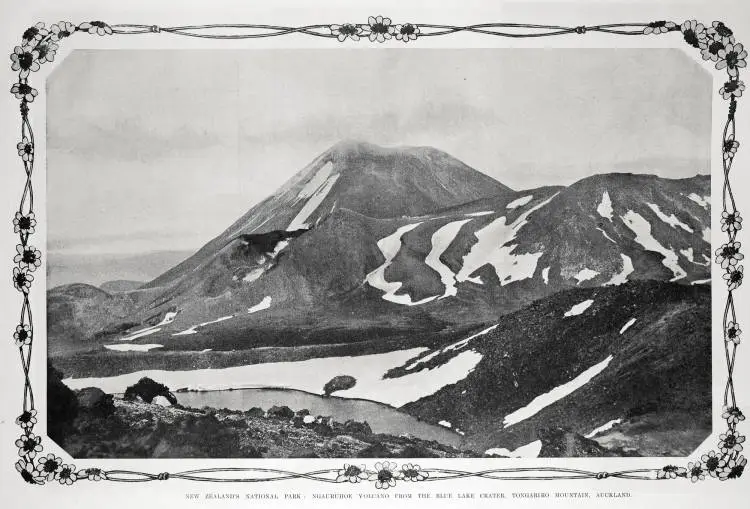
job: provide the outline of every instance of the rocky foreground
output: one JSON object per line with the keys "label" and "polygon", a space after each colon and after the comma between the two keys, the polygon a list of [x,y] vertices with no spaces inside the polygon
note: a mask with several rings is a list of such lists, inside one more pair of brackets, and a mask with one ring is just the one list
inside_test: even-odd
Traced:
{"label": "rocky foreground", "polygon": [[[461,450],[433,441],[428,441],[407,435],[397,436],[373,433],[367,422],[348,421],[340,423],[327,416],[312,416],[306,408],[295,411],[285,406],[274,406],[266,411],[257,407],[244,411],[208,408],[197,409],[175,404],[171,393],[159,394],[162,385],[145,378],[122,398],[115,398],[93,387],[72,392],[58,380],[55,371],[51,369],[49,389],[58,405],[50,408],[50,436],[75,458],[187,458],[202,457],[231,458],[388,458],[482,457],[482,453],[469,450]],[[622,450],[608,449],[575,433],[557,428],[549,428],[539,432],[542,445],[540,456],[624,456]]]}

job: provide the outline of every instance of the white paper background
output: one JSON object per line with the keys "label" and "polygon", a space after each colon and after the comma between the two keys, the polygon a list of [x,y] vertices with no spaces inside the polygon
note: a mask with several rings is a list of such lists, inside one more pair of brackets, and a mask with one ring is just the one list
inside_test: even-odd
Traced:
{"label": "white paper background", "polygon": [[[55,483],[40,488],[22,484],[13,466],[18,457],[13,443],[20,429],[13,423],[21,408],[23,375],[12,336],[22,299],[12,287],[10,277],[16,241],[11,222],[25,178],[15,151],[19,129],[18,101],[7,91],[0,100],[0,169],[0,248],[0,260],[5,260],[6,283],[0,287],[0,331],[6,331],[1,342],[2,383],[0,419],[0,481],[3,507],[108,507],[275,506],[285,501],[185,501],[185,493],[303,493],[307,501],[287,502],[287,506],[320,505],[339,507],[353,504],[365,506],[427,506],[511,504],[526,507],[547,507],[551,501],[511,500],[458,500],[400,501],[393,498],[396,493],[480,492],[579,491],[630,491],[631,499],[553,500],[555,506],[605,505],[626,506],[737,507],[748,503],[740,497],[750,486],[750,471],[740,480],[721,483],[714,479],[695,485],[684,479],[668,482],[609,480],[594,481],[506,482],[469,479],[413,484],[401,483],[390,491],[390,500],[356,500],[357,494],[376,492],[371,485],[330,485],[306,480],[256,484],[201,484],[177,480],[130,484],[84,482],[67,488]],[[369,15],[383,14],[398,22],[465,24],[495,21],[569,25],[695,19],[708,23],[716,19],[725,21],[736,33],[739,42],[750,43],[750,9],[745,1],[644,4],[603,2],[499,4],[469,0],[433,2],[424,1],[332,2],[275,1],[267,2],[214,1],[210,2],[137,0],[106,4],[97,0],[20,2],[3,1],[0,38],[8,56],[26,27],[36,22],[104,20],[109,23],[130,23],[166,25],[237,22],[279,24],[291,26],[315,23],[365,22]],[[42,80],[73,47],[108,48],[196,48],[341,47],[336,41],[299,35],[244,41],[217,41],[180,37],[164,33],[135,36],[100,37],[80,35],[65,41],[54,63],[32,77],[32,85],[43,91]],[[516,40],[469,34],[456,34],[420,40],[403,49],[409,51],[416,47],[676,47],[690,50],[677,33],[659,37],[632,37],[590,33],[583,36],[574,35]],[[162,472],[222,465],[275,467],[302,472],[339,464],[334,460],[89,460],[75,462],[79,468],[92,466]],[[603,471],[665,465],[666,459],[608,459],[448,460],[451,468],[475,471],[488,466],[537,466],[544,464]],[[740,210],[750,215],[750,201],[742,191],[750,185],[750,93],[738,103],[737,138],[742,144],[734,166],[732,179]],[[37,161],[34,182],[39,227],[34,237],[38,247],[45,237],[44,123],[44,93],[32,105],[30,118],[37,134]],[[722,426],[718,416],[726,373],[719,320],[725,297],[719,271],[714,271],[714,394],[715,426]],[[713,225],[718,225],[721,178],[720,130],[728,105],[715,93],[712,155]],[[750,354],[745,343],[739,350],[735,380],[740,408],[749,409]],[[44,408],[45,352],[37,342],[31,367],[38,407]],[[44,278],[37,279],[31,293],[36,330],[44,330]],[[745,284],[735,295],[741,324],[747,324],[750,295]],[[312,501],[312,493],[354,493],[354,501]],[[15,78],[6,59],[5,88],[9,89]],[[713,226],[713,245],[723,241],[719,227]],[[713,71],[715,92],[720,86],[722,73]],[[715,448],[715,435],[700,451]],[[402,47],[396,40],[378,47]],[[421,465],[437,465],[436,460],[422,460]],[[700,61],[698,51],[688,51],[695,60]],[[749,245],[744,230],[738,239]],[[58,450],[46,439],[45,449]],[[747,420],[739,431],[747,435]],[[360,47],[371,44],[361,40]],[[43,422],[37,431],[44,432]]]}

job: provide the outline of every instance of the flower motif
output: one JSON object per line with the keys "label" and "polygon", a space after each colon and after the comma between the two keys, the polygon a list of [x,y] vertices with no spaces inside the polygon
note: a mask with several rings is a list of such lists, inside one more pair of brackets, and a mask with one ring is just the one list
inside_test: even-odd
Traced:
{"label": "flower motif", "polygon": [[728,459],[721,468],[718,474],[719,479],[723,481],[723,480],[739,478],[742,474],[746,465],[747,461],[745,457],[741,455],[737,457]]}
{"label": "flower motif", "polygon": [[26,83],[20,82],[14,84],[10,90],[11,93],[14,94],[17,99],[21,99],[27,102],[33,102],[35,97],[38,95],[38,91]]}
{"label": "flower motif", "polygon": [[372,17],[371,15],[368,19],[369,31],[369,40],[372,42],[376,41],[380,43],[391,39],[394,32],[394,28],[391,24],[391,19],[380,16]]}
{"label": "flower motif", "polygon": [[687,469],[683,467],[679,467],[672,465],[667,465],[657,472],[657,479],[673,479],[679,477],[687,477]]}
{"label": "flower motif", "polygon": [[701,461],[703,462],[704,470],[712,477],[718,477],[719,469],[721,465],[721,458],[713,450],[701,456]]}
{"label": "flower motif", "polygon": [[729,431],[718,436],[720,440],[718,444],[721,451],[725,454],[730,454],[733,452],[741,452],[743,448],[742,444],[745,440],[745,436],[740,435],[733,431]]}
{"label": "flower motif", "polygon": [[723,409],[722,418],[726,420],[729,425],[735,425],[741,421],[745,420],[745,417],[741,410],[735,406],[727,407],[725,406]]}
{"label": "flower motif", "polygon": [[675,28],[676,28],[676,23],[669,21],[657,21],[649,23],[644,29],[643,32],[646,35],[653,34],[657,35],[663,33],[665,33]]}
{"label": "flower motif", "polygon": [[742,228],[742,217],[738,211],[731,213],[724,211],[721,218],[722,227],[722,231],[732,234],[735,233]]}
{"label": "flower motif", "polygon": [[396,485],[396,479],[398,474],[395,471],[397,464],[391,462],[385,461],[381,463],[379,462],[375,464],[376,471],[368,477],[369,479],[375,481],[375,487],[378,489],[387,489]]}
{"label": "flower motif", "polygon": [[86,31],[90,34],[95,35],[103,36],[104,35],[110,35],[113,33],[111,27],[105,23],[100,21],[92,21],[90,22],[85,22],[80,24],[78,28],[81,30]]}
{"label": "flower motif", "polygon": [[54,61],[54,58],[59,47],[55,42],[50,41],[39,45],[35,48],[39,55],[39,62],[41,63],[50,62]]}
{"label": "flower motif", "polygon": [[331,25],[329,28],[332,34],[337,38],[339,42],[342,42],[348,38],[352,39],[354,41],[358,41],[363,31],[361,27],[350,23],[339,25]]}
{"label": "flower motif", "polygon": [[31,344],[33,334],[31,329],[29,325],[25,324],[19,324],[16,329],[13,335],[15,342],[16,346],[20,347]]}
{"label": "flower motif", "polygon": [[730,291],[737,289],[742,283],[744,275],[744,267],[740,265],[730,268],[727,271],[723,276],[727,283],[728,289]]}
{"label": "flower motif", "polygon": [[20,233],[31,234],[35,232],[36,221],[34,213],[30,212],[27,216],[20,212],[16,212],[15,216],[13,220],[14,230],[15,233]]}
{"label": "flower motif", "polygon": [[411,40],[416,40],[420,32],[419,27],[411,23],[407,23],[403,24],[396,25],[395,30],[395,36],[397,40],[402,40],[405,44]]}
{"label": "flower motif", "polygon": [[738,324],[734,322],[729,322],[726,327],[725,334],[725,339],[728,343],[730,341],[736,343],[734,344],[739,344],[740,342],[741,331]]}
{"label": "flower motif", "polygon": [[706,473],[700,461],[690,462],[689,461],[687,469],[687,474],[690,478],[692,482],[696,482],[700,480],[704,480]]}
{"label": "flower motif", "polygon": [[747,66],[746,58],[748,54],[741,43],[734,44],[730,43],[718,52],[719,61],[715,65],[716,69],[721,69],[726,68],[729,76],[734,77],[738,76],[738,68],[743,68]]}
{"label": "flower motif", "polygon": [[705,27],[702,23],[699,23],[695,20],[690,20],[685,22],[681,25],[681,29],[684,38],[687,43],[696,48],[704,48],[707,44],[707,35]]}
{"label": "flower motif", "polygon": [[26,292],[30,289],[31,283],[34,279],[33,275],[31,275],[27,269],[21,269],[16,266],[13,270],[13,283],[17,290],[24,292]]}
{"label": "flower motif", "polygon": [[35,271],[41,264],[41,252],[33,246],[24,246],[19,243],[16,247],[17,253],[14,258],[14,262],[23,268],[26,268],[30,271]]}
{"label": "flower motif", "polygon": [[716,256],[716,263],[721,265],[724,270],[735,265],[745,257],[740,251],[741,242],[736,241],[731,241],[724,244],[715,252]]}
{"label": "flower motif", "polygon": [[20,426],[24,429],[31,429],[37,421],[36,416],[37,413],[35,409],[31,409],[23,411],[21,415],[15,419],[16,424]]}
{"label": "flower motif", "polygon": [[13,71],[20,71],[19,75],[21,79],[27,78],[30,72],[34,72],[40,69],[40,63],[38,59],[39,54],[36,50],[32,50],[25,46],[24,47],[16,46],[13,53],[10,56],[12,63],[11,67]]}
{"label": "flower motif", "polygon": [[402,466],[400,473],[402,478],[406,481],[414,481],[412,482],[422,481],[430,475],[426,472],[423,472],[420,466],[415,464],[406,464]]}
{"label": "flower motif", "polygon": [[42,39],[48,35],[48,31],[44,28],[45,26],[43,22],[39,22],[25,30],[22,36],[22,41],[24,45],[28,45],[34,43],[40,42]]}
{"label": "flower motif", "polygon": [[32,462],[25,461],[27,460],[23,458],[15,463],[15,468],[21,475],[24,481],[31,484],[43,484],[45,479],[35,468]]}
{"label": "flower motif", "polygon": [[719,94],[726,100],[730,99],[732,97],[741,97],[743,92],[745,89],[745,85],[743,81],[731,80],[726,82],[723,87],[719,90]]}
{"label": "flower motif", "polygon": [[356,465],[344,464],[344,468],[338,471],[336,482],[346,482],[357,483],[369,477],[366,471],[365,465]]}
{"label": "flower motif", "polygon": [[75,467],[74,465],[62,465],[57,473],[56,477],[61,484],[66,485],[72,485],[78,478]]}
{"label": "flower motif", "polygon": [[17,148],[18,154],[22,159],[22,160],[27,162],[33,159],[34,152],[34,148],[32,144],[28,138],[24,136],[22,139],[22,141],[17,144]]}
{"label": "flower motif", "polygon": [[725,48],[725,43],[715,40],[711,40],[706,46],[701,49],[701,55],[704,60],[710,60],[714,62],[718,62],[719,58],[718,52]]}
{"label": "flower motif", "polygon": [[102,469],[96,468],[89,468],[83,471],[83,475],[85,475],[88,480],[93,481],[99,481],[107,478],[106,473],[101,470]]}
{"label": "flower motif", "polygon": [[725,45],[730,43],[734,43],[735,39],[734,38],[733,31],[726,26],[723,22],[719,21],[713,21],[712,26],[707,28],[707,35],[714,40],[721,43]]}
{"label": "flower motif", "polygon": [[723,146],[723,158],[728,161],[734,158],[739,147],[739,142],[735,140],[730,136],[724,141]]}
{"label": "flower motif", "polygon": [[42,451],[41,438],[31,433],[22,435],[15,442],[15,444],[18,449],[19,456],[28,456],[29,459],[33,459],[37,453]]}
{"label": "flower motif", "polygon": [[60,40],[68,37],[74,33],[76,29],[75,25],[69,22],[62,21],[56,24],[55,24],[50,27],[51,39],[53,41],[60,41]]}
{"label": "flower motif", "polygon": [[62,459],[51,453],[46,456],[39,458],[37,465],[37,470],[40,475],[50,481],[55,479],[62,468],[63,464]]}

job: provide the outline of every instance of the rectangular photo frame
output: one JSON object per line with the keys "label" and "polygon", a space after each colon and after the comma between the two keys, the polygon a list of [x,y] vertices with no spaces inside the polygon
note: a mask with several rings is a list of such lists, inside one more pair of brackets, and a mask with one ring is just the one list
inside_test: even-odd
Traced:
{"label": "rectangular photo frame", "polygon": [[[19,481],[36,486],[63,485],[75,488],[88,483],[147,483],[177,479],[194,483],[231,483],[275,486],[296,480],[324,486],[336,485],[338,494],[355,491],[384,492],[397,486],[428,485],[434,490],[452,489],[460,480],[479,480],[485,483],[608,480],[616,491],[619,480],[685,482],[685,488],[711,482],[734,481],[742,476],[747,462],[743,452],[743,415],[734,381],[735,367],[742,340],[743,306],[734,299],[743,282],[742,217],[732,173],[736,158],[742,158],[737,118],[745,87],[742,78],[748,55],[730,21],[682,19],[571,25],[558,25],[480,21],[473,24],[419,23],[375,13],[364,19],[342,20],[302,25],[281,23],[278,18],[272,23],[214,23],[199,25],[130,24],[107,20],[40,21],[19,29],[20,42],[10,50],[10,63],[13,79],[9,89],[17,108],[18,139],[15,148],[24,177],[12,223],[16,246],[12,262],[12,287],[19,305],[12,346],[18,353],[23,386],[22,405],[16,410],[14,447],[18,454],[13,463]],[[720,423],[714,418],[714,429],[721,430],[688,458],[652,459],[629,458],[612,468],[569,467],[565,462],[516,462],[512,459],[497,459],[494,467],[473,468],[471,460],[414,459],[401,463],[386,458],[378,460],[320,460],[289,461],[289,468],[246,462],[241,466],[222,460],[199,460],[206,467],[183,469],[172,460],[168,467],[140,470],[112,467],[112,461],[75,460],[76,466],[44,436],[45,407],[38,405],[39,379],[31,373],[43,371],[33,346],[44,342],[45,322],[31,312],[44,297],[37,289],[44,252],[39,232],[45,230],[33,193],[41,178],[37,154],[43,150],[39,130],[35,130],[34,107],[44,85],[33,80],[41,69],[54,67],[56,54],[71,38],[88,38],[95,43],[121,38],[166,37],[220,41],[247,41],[294,37],[301,43],[306,38],[322,39],[332,48],[356,44],[417,46],[426,39],[464,34],[480,37],[516,40],[569,38],[601,33],[614,38],[669,38],[676,46],[681,45],[721,78],[722,84],[715,92],[725,104],[721,124],[712,127],[720,133],[721,185],[712,204],[722,208],[712,215],[712,227],[724,235],[720,244],[712,244],[713,302],[721,302],[720,337],[711,338],[715,350],[720,344],[722,370]]]}

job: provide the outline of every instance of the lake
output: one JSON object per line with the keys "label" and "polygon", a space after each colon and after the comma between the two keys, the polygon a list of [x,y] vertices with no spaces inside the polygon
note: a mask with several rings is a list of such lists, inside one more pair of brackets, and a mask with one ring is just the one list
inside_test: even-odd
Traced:
{"label": "lake", "polygon": [[175,394],[180,404],[194,408],[210,407],[244,411],[256,406],[266,410],[274,406],[287,406],[295,411],[308,409],[312,415],[332,416],[334,420],[342,423],[350,419],[361,422],[367,421],[373,432],[394,435],[408,434],[424,440],[432,440],[455,447],[460,448],[464,438],[457,433],[438,425],[427,423],[387,405],[368,400],[342,398],[334,396],[326,397],[298,390],[278,388],[252,388],[232,390],[181,392]]}

